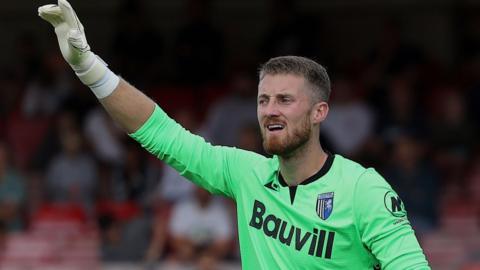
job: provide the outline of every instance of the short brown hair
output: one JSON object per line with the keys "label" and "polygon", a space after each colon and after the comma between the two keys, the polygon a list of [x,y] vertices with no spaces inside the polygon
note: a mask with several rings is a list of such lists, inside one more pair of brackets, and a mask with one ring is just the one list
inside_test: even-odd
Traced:
{"label": "short brown hair", "polygon": [[331,90],[330,80],[326,70],[323,66],[312,60],[304,57],[296,56],[282,56],[278,57],[272,58],[259,67],[259,79],[262,80],[265,75],[290,74],[303,76],[308,83],[312,86],[312,91],[315,101],[328,101],[330,96]]}

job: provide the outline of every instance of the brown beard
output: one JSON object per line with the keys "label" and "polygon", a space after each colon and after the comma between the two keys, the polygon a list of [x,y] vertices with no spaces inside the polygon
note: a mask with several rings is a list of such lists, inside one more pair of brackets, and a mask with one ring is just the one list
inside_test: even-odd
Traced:
{"label": "brown beard", "polygon": [[262,129],[262,141],[263,147],[266,153],[273,155],[284,156],[286,157],[290,155],[296,150],[306,144],[310,138],[311,134],[311,123],[309,117],[309,113],[307,113],[301,123],[299,128],[293,130],[293,134],[287,134],[286,137],[276,137],[268,139],[266,138],[264,129]]}

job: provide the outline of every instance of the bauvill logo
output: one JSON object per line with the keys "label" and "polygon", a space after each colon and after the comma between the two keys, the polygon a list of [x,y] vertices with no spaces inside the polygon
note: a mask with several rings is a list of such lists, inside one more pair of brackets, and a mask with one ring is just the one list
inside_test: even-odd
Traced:
{"label": "bauvill logo", "polygon": [[274,239],[287,246],[293,246],[298,251],[302,251],[304,247],[308,247],[308,255],[319,257],[323,257],[327,259],[331,259],[335,233],[330,231],[320,230],[314,227],[312,232],[309,231],[303,232],[302,229],[293,225],[289,225],[287,221],[281,219],[272,214],[265,215],[267,210],[265,206],[262,202],[255,200],[249,225],[252,227],[262,231],[266,236]]}

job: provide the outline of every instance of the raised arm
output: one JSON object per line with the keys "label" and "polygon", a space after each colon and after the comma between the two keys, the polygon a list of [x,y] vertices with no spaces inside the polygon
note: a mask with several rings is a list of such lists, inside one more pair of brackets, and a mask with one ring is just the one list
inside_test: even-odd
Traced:
{"label": "raised arm", "polygon": [[239,183],[233,179],[239,178],[258,163],[266,161],[265,157],[249,152],[231,148],[210,145],[202,138],[187,131],[172,119],[148,97],[109,70],[104,62],[91,51],[86,39],[83,27],[69,3],[65,0],[58,0],[58,5],[46,5],[39,8],[39,15],[54,26],[57,37],[62,54],[82,82],[90,88],[113,119],[127,131],[129,135],[155,156],[164,161],[190,180],[213,193],[225,194],[230,197],[234,197]]}
{"label": "raised arm", "polygon": [[55,30],[61,51],[63,56],[75,72],[81,81],[91,89],[114,120],[129,133],[135,132],[147,120],[154,110],[155,103],[140,91],[132,86],[109,70],[106,63],[97,56],[91,51],[86,39],[84,28],[70,4],[65,0],[58,0],[58,5],[53,4],[41,6],[38,10],[39,16],[53,25]]}
{"label": "raised arm", "polygon": [[111,117],[129,133],[132,133],[138,130],[141,126],[150,116],[153,112],[155,104],[150,98],[121,78],[119,84],[110,95],[104,98],[100,99],[101,104],[102,104]]}

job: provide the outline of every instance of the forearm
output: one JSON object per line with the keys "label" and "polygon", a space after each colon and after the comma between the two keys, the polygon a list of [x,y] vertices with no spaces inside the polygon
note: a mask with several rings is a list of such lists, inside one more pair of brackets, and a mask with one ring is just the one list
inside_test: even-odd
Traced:
{"label": "forearm", "polygon": [[118,124],[129,133],[132,133],[139,129],[146,120],[150,117],[154,110],[155,104],[150,98],[121,78],[118,85],[112,93],[106,97],[99,100],[109,114],[114,120]]}
{"label": "forearm", "polygon": [[107,64],[93,53],[88,45],[83,26],[77,16],[70,4],[65,0],[58,0],[58,5],[52,4],[41,6],[38,10],[39,16],[50,23],[54,28],[62,55],[82,82],[89,87],[115,121],[124,128],[127,132],[131,133],[137,130],[148,118],[153,113],[155,103],[138,90],[120,78],[107,68]]}

